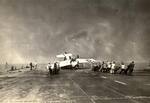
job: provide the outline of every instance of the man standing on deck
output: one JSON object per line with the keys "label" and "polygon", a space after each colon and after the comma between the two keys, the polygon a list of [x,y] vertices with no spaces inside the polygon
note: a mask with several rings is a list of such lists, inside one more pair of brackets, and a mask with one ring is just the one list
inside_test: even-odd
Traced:
{"label": "man standing on deck", "polygon": [[121,70],[119,74],[121,74],[123,71],[125,74],[125,65],[122,61],[121,66]]}
{"label": "man standing on deck", "polygon": [[52,72],[51,65],[52,64],[48,63],[47,68],[48,71],[49,69],[49,73],[51,76]]}
{"label": "man standing on deck", "polygon": [[29,65],[30,65],[30,70],[32,70],[33,65],[31,61]]}
{"label": "man standing on deck", "polygon": [[116,66],[115,62],[112,62],[111,67],[110,73],[114,74],[115,72],[115,66]]}

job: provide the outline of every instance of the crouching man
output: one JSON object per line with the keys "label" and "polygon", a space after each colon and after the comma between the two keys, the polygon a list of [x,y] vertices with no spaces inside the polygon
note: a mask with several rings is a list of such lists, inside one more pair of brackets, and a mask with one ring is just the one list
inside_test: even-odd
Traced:
{"label": "crouching man", "polygon": [[132,61],[128,66],[125,72],[126,75],[132,75],[132,73],[134,69],[135,65],[134,61]]}
{"label": "crouching man", "polygon": [[125,73],[126,69],[125,70],[125,65],[122,61],[121,66],[121,70],[119,74]]}
{"label": "crouching man", "polygon": [[58,62],[56,62],[55,61],[54,66],[53,74],[59,74],[60,68]]}

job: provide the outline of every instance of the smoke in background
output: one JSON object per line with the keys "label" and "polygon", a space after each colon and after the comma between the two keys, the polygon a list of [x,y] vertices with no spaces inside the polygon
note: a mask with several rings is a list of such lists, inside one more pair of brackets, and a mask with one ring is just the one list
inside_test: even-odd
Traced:
{"label": "smoke in background", "polygon": [[78,54],[82,57],[87,58],[92,58],[104,60],[111,60],[126,61],[130,60],[141,61],[148,61],[150,57],[149,51],[150,51],[150,0],[0,0],[0,62],[2,63],[6,62],[13,63],[22,63],[32,61],[42,62],[46,62],[54,60],[55,55],[62,53],[66,51],[73,53]]}

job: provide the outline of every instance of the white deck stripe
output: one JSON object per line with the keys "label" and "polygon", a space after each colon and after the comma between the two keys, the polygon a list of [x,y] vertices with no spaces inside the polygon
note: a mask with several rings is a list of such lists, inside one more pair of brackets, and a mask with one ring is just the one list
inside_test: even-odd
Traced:
{"label": "white deck stripe", "polygon": [[88,97],[92,102],[92,103],[96,103],[95,102],[91,97],[90,99],[90,96],[79,86],[73,79],[69,78],[73,83],[75,83],[76,86]]}
{"label": "white deck stripe", "polygon": [[100,77],[106,79],[108,77],[102,76]]}
{"label": "white deck stripe", "polygon": [[144,85],[150,86],[150,84],[146,84]]}
{"label": "white deck stripe", "polygon": [[118,100],[131,99],[136,99],[134,100],[139,99],[150,99],[150,96],[126,96],[124,97],[113,98],[109,97],[97,97],[92,99],[97,100]]}
{"label": "white deck stripe", "polygon": [[126,83],[119,81],[115,80],[116,83],[119,83],[123,85],[128,85]]}

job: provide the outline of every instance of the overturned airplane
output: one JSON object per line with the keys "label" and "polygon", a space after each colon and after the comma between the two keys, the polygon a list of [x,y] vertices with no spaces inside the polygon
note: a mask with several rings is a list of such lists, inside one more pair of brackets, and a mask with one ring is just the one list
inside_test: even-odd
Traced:
{"label": "overturned airplane", "polygon": [[72,69],[87,68],[91,68],[96,64],[97,64],[98,61],[97,61],[93,59],[87,59],[79,58],[79,55],[74,55],[70,53],[63,53],[65,54],[61,54],[56,56],[58,59],[58,63],[60,68],[63,69]]}
{"label": "overturned airplane", "polygon": [[90,59],[85,59],[79,58],[79,55],[77,55],[77,56],[70,53],[65,53],[57,55],[56,56],[57,60],[56,62],[51,64],[49,63],[47,67],[48,71],[49,69],[50,74],[58,74],[61,68],[62,69],[82,69],[84,68],[93,69],[98,66],[99,66],[100,62],[96,61],[98,60]]}

